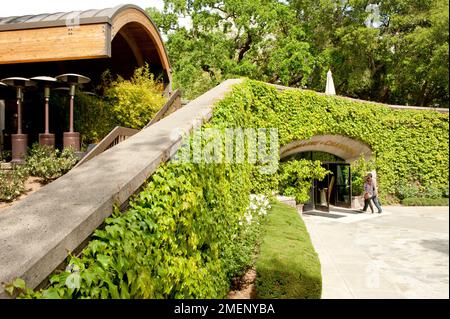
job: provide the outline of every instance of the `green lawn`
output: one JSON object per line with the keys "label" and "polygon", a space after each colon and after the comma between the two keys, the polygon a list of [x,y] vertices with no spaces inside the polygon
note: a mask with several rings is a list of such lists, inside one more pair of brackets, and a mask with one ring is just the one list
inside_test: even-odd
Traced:
{"label": "green lawn", "polygon": [[304,223],[295,209],[289,206],[278,202],[272,205],[272,209],[264,223],[261,238],[260,254],[256,262],[257,282],[257,293],[259,298],[320,298],[322,287],[321,268],[318,256],[313,247],[308,233]]}

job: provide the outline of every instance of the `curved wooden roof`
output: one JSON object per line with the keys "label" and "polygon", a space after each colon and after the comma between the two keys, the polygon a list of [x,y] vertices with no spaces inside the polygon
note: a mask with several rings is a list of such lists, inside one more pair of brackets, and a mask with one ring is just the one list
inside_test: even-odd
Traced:
{"label": "curved wooden roof", "polygon": [[92,10],[41,14],[0,18],[0,47],[7,48],[6,50],[0,50],[0,64],[26,63],[56,61],[102,58],[107,58],[113,55],[111,42],[120,34],[121,41],[126,41],[139,64],[146,62],[155,63],[155,55],[159,58],[158,62],[164,70],[170,80],[171,74],[169,59],[160,34],[156,26],[144,10],[134,5],[122,5],[111,8]]}
{"label": "curved wooden roof", "polygon": [[39,14],[35,15],[16,16],[0,18],[0,31],[11,30],[31,29],[38,28],[43,28],[61,26],[66,26],[68,20],[72,19],[75,17],[79,17],[80,24],[109,23],[111,24],[111,22],[115,15],[126,9],[133,8],[141,11],[145,13],[143,10],[136,6],[132,5],[122,5],[112,8],[80,11],[64,12]]}

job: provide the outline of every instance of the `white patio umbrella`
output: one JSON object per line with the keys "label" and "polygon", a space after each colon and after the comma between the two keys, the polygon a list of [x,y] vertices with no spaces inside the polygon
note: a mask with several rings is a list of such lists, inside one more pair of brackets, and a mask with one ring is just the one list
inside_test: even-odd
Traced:
{"label": "white patio umbrella", "polygon": [[325,94],[328,95],[336,95],[334,83],[331,70],[330,69],[327,73],[327,78]]}

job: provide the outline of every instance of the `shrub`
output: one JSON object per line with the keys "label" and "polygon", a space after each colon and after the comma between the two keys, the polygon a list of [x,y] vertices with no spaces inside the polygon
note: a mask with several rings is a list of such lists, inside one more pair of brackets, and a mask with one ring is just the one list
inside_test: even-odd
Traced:
{"label": "shrub", "polygon": [[363,177],[357,176],[353,176],[353,173],[352,176],[352,196],[361,196],[364,192],[364,181]]}
{"label": "shrub", "polygon": [[155,80],[153,75],[149,70],[149,65],[136,69],[133,77],[129,80],[125,80],[120,77],[103,88],[105,97],[111,105],[112,117],[119,125],[130,128],[139,129],[143,128],[154,116],[164,104],[166,100],[163,96],[163,84]]}
{"label": "shrub", "polygon": [[74,109],[75,114],[74,117],[74,125],[76,129],[80,133],[83,145],[86,146],[93,143],[97,143],[107,135],[115,126],[119,125],[118,121],[114,116],[111,103],[100,96],[90,95],[80,91],[77,93],[75,101],[76,105]]}
{"label": "shrub", "polygon": [[[154,79],[154,75],[150,73],[148,65],[136,69],[133,76],[130,80],[126,80],[120,77],[115,78],[107,70],[102,76],[102,84],[97,87],[95,91],[98,95],[88,94],[82,91],[78,91],[75,99],[74,118],[74,123],[75,129],[81,133],[82,145],[85,147],[93,143],[97,143],[102,139],[116,126],[121,126],[138,129],[143,128],[154,116],[164,104],[166,100],[163,96],[163,84],[157,80]],[[52,105],[61,106],[54,111],[60,113],[60,117],[64,117],[66,122],[64,126],[68,125],[67,111],[60,107],[67,105],[68,101],[66,95],[52,95]]]}
{"label": "shrub", "polygon": [[443,191],[440,187],[432,185],[430,185],[426,187],[425,186],[421,197],[433,199],[438,199],[444,197]]}
{"label": "shrub", "polygon": [[4,161],[5,162],[7,162],[11,160],[11,151],[1,150],[0,153],[0,163]]}
{"label": "shrub", "polygon": [[[29,291],[28,297],[95,298],[223,298],[228,292],[230,281],[229,275],[236,273],[234,257],[226,250],[236,251],[242,244],[237,243],[235,236],[239,235],[240,226],[249,203],[249,174],[247,164],[238,165],[222,164],[212,165],[171,162],[160,167],[152,176],[142,192],[131,202],[131,208],[124,214],[116,213],[111,217],[106,219],[106,228],[94,232],[93,239],[83,251],[81,258],[70,257],[68,269],[52,276],[50,280],[51,287],[35,294]],[[69,276],[79,283],[79,288],[71,289],[72,280],[68,283]]]}
{"label": "shrub", "polygon": [[61,152],[48,146],[43,146],[35,143],[29,151],[29,154],[26,160],[25,168],[30,175],[35,177],[39,177],[43,183],[47,183],[65,174],[77,163],[78,159],[72,149],[68,148],[65,149]]}
{"label": "shrub", "polygon": [[22,194],[25,190],[24,184],[28,176],[27,172],[24,168],[20,166],[16,166],[11,170],[0,170],[0,201],[9,202],[13,200]]}
{"label": "shrub", "polygon": [[297,203],[307,203],[309,200],[309,194],[313,179],[323,180],[329,171],[322,167],[320,161],[313,161],[302,159],[300,160],[290,160],[280,164],[279,183],[280,193],[286,196],[294,196]]}
{"label": "shrub", "polygon": [[449,199],[447,198],[420,198],[414,197],[416,198],[406,198],[401,201],[401,204],[407,206],[448,206],[449,204]]}
{"label": "shrub", "polygon": [[442,190],[442,197],[447,198],[449,198],[449,187],[447,186],[445,187],[443,187]]}
{"label": "shrub", "polygon": [[398,199],[402,200],[406,198],[418,197],[418,196],[420,192],[420,187],[417,183],[411,182],[403,184],[398,184],[396,187],[395,194],[398,198]]}
{"label": "shrub", "polygon": [[243,217],[239,219],[238,225],[240,229],[232,236],[234,244],[224,248],[223,253],[224,259],[229,261],[227,278],[234,278],[240,276],[243,272],[254,264],[257,253],[255,249],[258,245],[258,242],[261,229],[261,223],[271,208],[268,198],[263,195],[256,195],[250,194],[250,203]]}
{"label": "shrub", "polygon": [[396,195],[398,199],[403,200],[407,198],[420,198],[437,199],[445,197],[447,188],[445,187],[443,188],[438,186],[432,185],[424,186],[420,185],[417,181],[410,179],[410,182],[405,184],[398,184],[396,188]]}

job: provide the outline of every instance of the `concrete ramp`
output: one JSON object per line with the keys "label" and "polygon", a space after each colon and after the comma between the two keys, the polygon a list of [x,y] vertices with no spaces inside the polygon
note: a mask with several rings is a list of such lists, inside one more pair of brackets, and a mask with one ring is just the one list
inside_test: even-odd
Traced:
{"label": "concrete ramp", "polygon": [[[213,105],[231,91],[232,86],[241,82],[241,80],[227,80],[174,113],[101,154],[9,208],[0,213],[0,283],[8,283],[17,278],[23,278],[29,288],[35,288],[49,276],[65,259],[70,251],[75,249],[93,233],[112,212],[113,205],[122,205],[146,180],[157,168],[160,164],[170,158],[181,145],[182,134],[190,132],[194,125],[209,121],[212,115]],[[0,298],[10,297],[0,285]]]}

